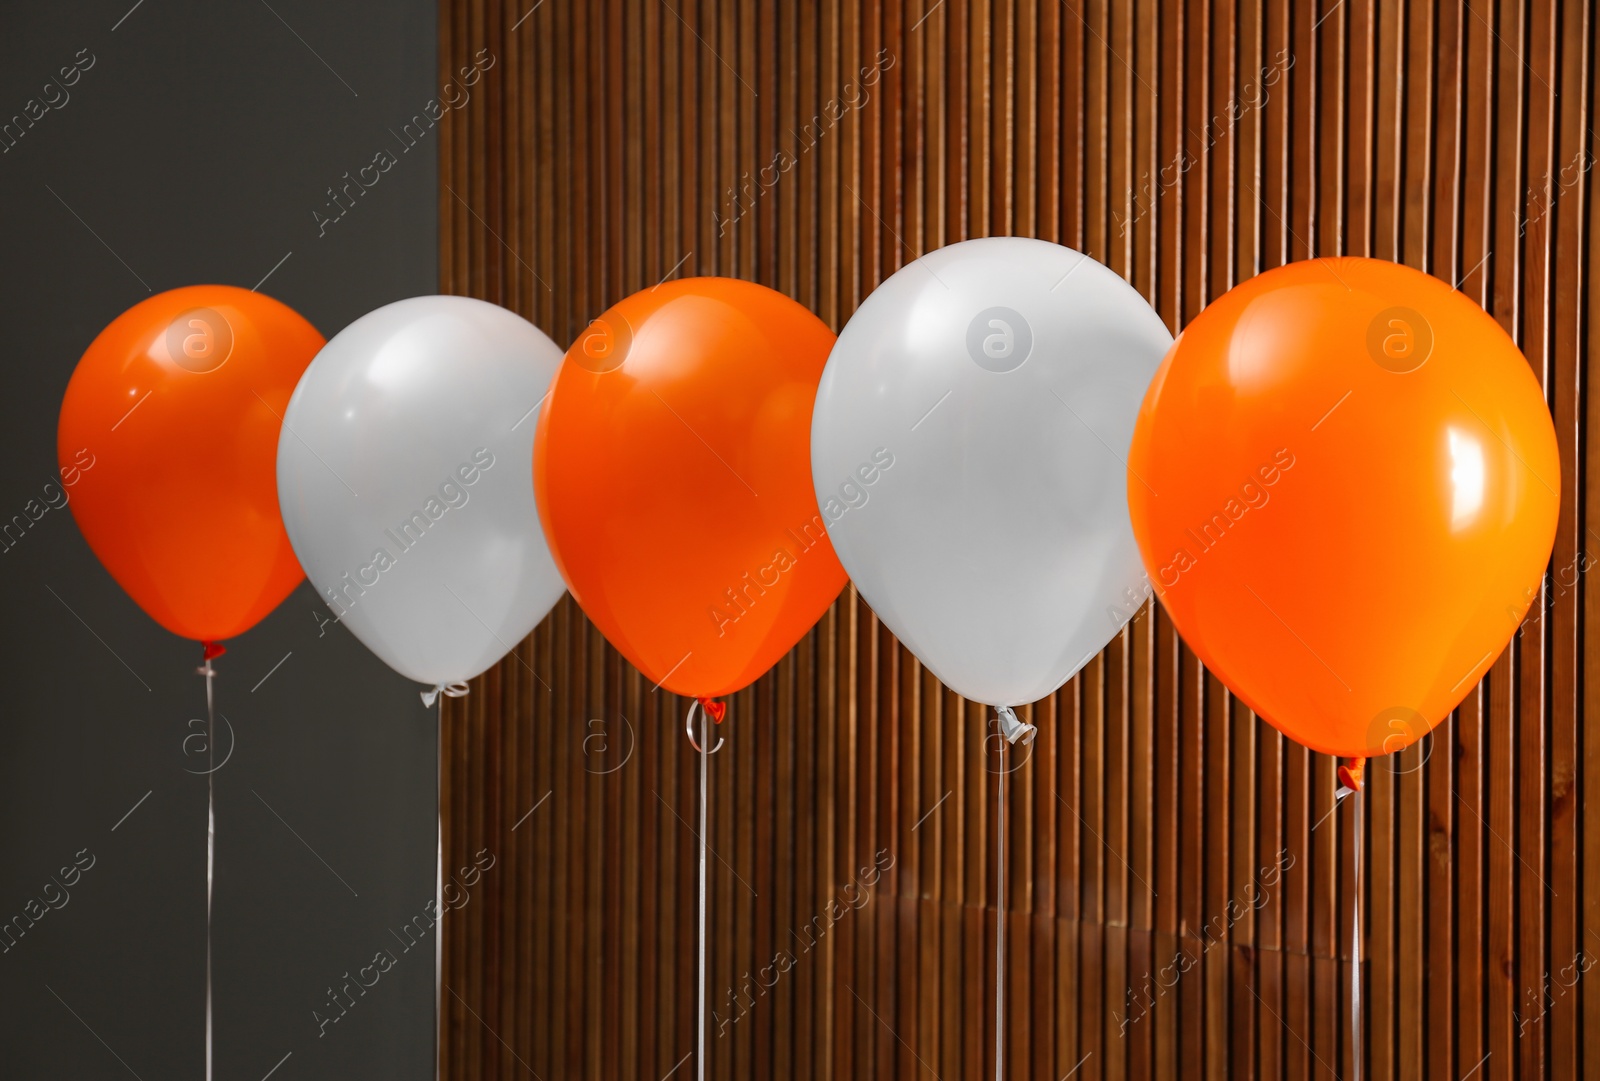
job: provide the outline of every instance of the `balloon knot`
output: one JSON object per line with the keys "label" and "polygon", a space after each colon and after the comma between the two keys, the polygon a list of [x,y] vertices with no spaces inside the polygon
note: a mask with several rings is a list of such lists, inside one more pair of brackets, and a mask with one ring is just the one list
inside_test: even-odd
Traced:
{"label": "balloon knot", "polygon": [[469,683],[459,682],[446,683],[442,682],[427,690],[420,692],[421,700],[426,707],[432,707],[437,701],[441,694],[446,697],[456,698],[466,696],[470,690]]}
{"label": "balloon knot", "polygon": [[1035,726],[1019,720],[1012,708],[1007,706],[996,706],[997,720],[1001,735],[1008,744],[1025,747],[1032,742],[1036,734]]}
{"label": "balloon knot", "polygon": [[1363,776],[1366,759],[1362,757],[1348,757],[1337,769],[1337,777],[1340,785],[1352,792],[1359,792],[1362,787]]}
{"label": "balloon knot", "polygon": [[697,697],[697,701],[705,712],[715,722],[720,724],[725,717],[727,708],[725,702],[707,697]]}
{"label": "balloon knot", "polygon": [[226,653],[226,649],[219,640],[207,640],[203,642],[203,659],[208,661],[221,656]]}

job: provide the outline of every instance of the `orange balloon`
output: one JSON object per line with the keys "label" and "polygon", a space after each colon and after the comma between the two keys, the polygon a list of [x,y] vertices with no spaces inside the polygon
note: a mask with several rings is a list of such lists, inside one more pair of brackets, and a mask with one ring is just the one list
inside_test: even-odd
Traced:
{"label": "orange balloon", "polygon": [[1133,528],[1153,585],[1186,643],[1245,703],[1289,737],[1317,751],[1355,758],[1393,752],[1422,737],[1450,712],[1493,663],[1534,599],[1553,544],[1559,507],[1560,472],[1555,434],[1541,390],[1513,341],[1483,309],[1435,278],[1390,262],[1349,258],[1306,261],[1269,271],[1233,289],[1201,313],[1183,332],[1155,376],[1138,418],[1129,458],[1128,488]]}
{"label": "orange balloon", "polygon": [[276,458],[282,415],[299,378],[324,341],[313,326],[287,306],[261,294],[230,286],[190,286],[151,296],[118,317],[97,336],[77,366],[66,390],[58,428],[58,451],[64,477],[77,473],[69,505],[89,545],[115,579],[153,619],[177,635],[209,642],[237,636],[258,622],[285,598],[303,577],[280,517],[276,486]]}
{"label": "orange balloon", "polygon": [[674,693],[710,698],[737,691],[765,672],[811,628],[840,592],[847,578],[825,532],[812,485],[809,446],[813,401],[834,337],[822,322],[795,301],[755,283],[718,278],[676,280],[626,298],[596,319],[568,351],[541,411],[534,447],[534,475],[541,522],[557,565],[584,612],[645,677]]}

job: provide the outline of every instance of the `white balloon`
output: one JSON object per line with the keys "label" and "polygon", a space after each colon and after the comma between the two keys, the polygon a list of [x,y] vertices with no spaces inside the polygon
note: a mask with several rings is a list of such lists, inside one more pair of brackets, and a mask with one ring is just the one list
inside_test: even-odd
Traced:
{"label": "white balloon", "polygon": [[423,296],[389,304],[356,320],[326,344],[303,375],[286,410],[276,464],[280,505],[291,543],[307,575],[339,619],[370,649],[401,674],[427,684],[448,685],[478,675],[511,650],[550,610],[565,589],[540,527],[532,481],[532,447],[540,407],[563,352],[532,324],[497,305],[458,296]]}
{"label": "white balloon", "polygon": [[989,237],[940,249],[899,270],[867,298],[840,334],[821,381],[812,422],[813,482],[834,549],[866,601],[902,642],[947,685],[965,697],[1000,707],[1032,702],[1056,690],[1113,638],[1149,594],[1128,511],[1126,462],[1137,411],[1172,337],[1142,296],[1107,267],[1071,249],[1032,239]]}

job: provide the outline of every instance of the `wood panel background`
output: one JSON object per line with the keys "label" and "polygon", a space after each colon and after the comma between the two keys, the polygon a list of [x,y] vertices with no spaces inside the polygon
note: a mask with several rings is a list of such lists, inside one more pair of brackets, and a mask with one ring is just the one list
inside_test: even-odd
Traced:
{"label": "wood panel background", "polygon": [[[508,305],[566,344],[613,300],[677,274],[737,275],[784,290],[838,329],[875,284],[919,254],[966,237],[1018,233],[1076,246],[1127,276],[1175,331],[1230,285],[1284,261],[1337,252],[1394,258],[1456,283],[1515,335],[1546,390],[1561,443],[1564,512],[1545,590],[1512,646],[1434,738],[1371,770],[1362,894],[1366,1077],[1569,1078],[1600,1074],[1600,939],[1600,803],[1583,798],[1600,762],[1595,673],[1583,628],[1596,612],[1592,417],[1591,362],[1594,6],[1515,0],[1212,0],[916,0],[876,3],[727,0],[445,0],[440,82],[484,51],[496,63],[441,125],[442,289]],[[1354,1077],[1348,1013],[1353,810],[1335,805],[1333,763],[1280,739],[1201,669],[1160,611],[1147,610],[1076,679],[1028,712],[1042,734],[1009,783],[1006,1047],[1009,1078]],[[850,591],[774,672],[734,698],[713,772],[715,1078],[970,1079],[992,1076],[995,756],[986,712],[943,691]],[[448,867],[486,848],[498,861],[446,918],[443,1058],[447,1078],[684,1079],[693,1073],[695,760],[681,729],[686,702],[655,692],[604,643],[570,600],[444,715]]]}

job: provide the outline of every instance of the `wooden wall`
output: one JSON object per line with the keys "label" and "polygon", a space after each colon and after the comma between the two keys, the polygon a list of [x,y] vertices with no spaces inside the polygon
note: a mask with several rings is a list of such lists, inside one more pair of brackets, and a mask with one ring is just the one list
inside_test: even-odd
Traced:
{"label": "wooden wall", "polygon": [[[1545,593],[1513,645],[1433,739],[1369,771],[1363,905],[1368,1077],[1600,1077],[1600,975],[1579,976],[1600,954],[1600,802],[1583,798],[1600,761],[1597,686],[1582,635],[1598,597],[1585,569],[1600,551],[1588,399],[1595,21],[1592,5],[1541,2],[933,0],[857,4],[841,0],[445,0],[440,82],[484,49],[496,63],[441,125],[442,289],[504,303],[566,344],[613,300],[674,275],[724,274],[762,281],[802,301],[837,330],[876,283],[920,253],[966,237],[1020,233],[1079,247],[1132,280],[1174,330],[1237,280],[1311,253],[1395,258],[1457,283],[1515,334],[1546,390],[1561,441],[1564,511]],[[1030,712],[1042,735],[1009,784],[1007,1075],[1013,1078],[1348,1077],[1353,811],[1334,804],[1333,762],[1285,742],[1201,669],[1160,612],[1147,610],[1076,679]],[[713,775],[715,1078],[970,1079],[992,1076],[995,760],[984,711],[941,690],[850,591],[777,669],[733,700]],[[445,1057],[447,1078],[688,1078],[693,1072],[695,761],[681,729],[686,702],[649,690],[569,601],[445,714],[449,866],[487,848],[499,860],[446,919]],[[893,866],[870,886],[859,879],[879,859]]]}

